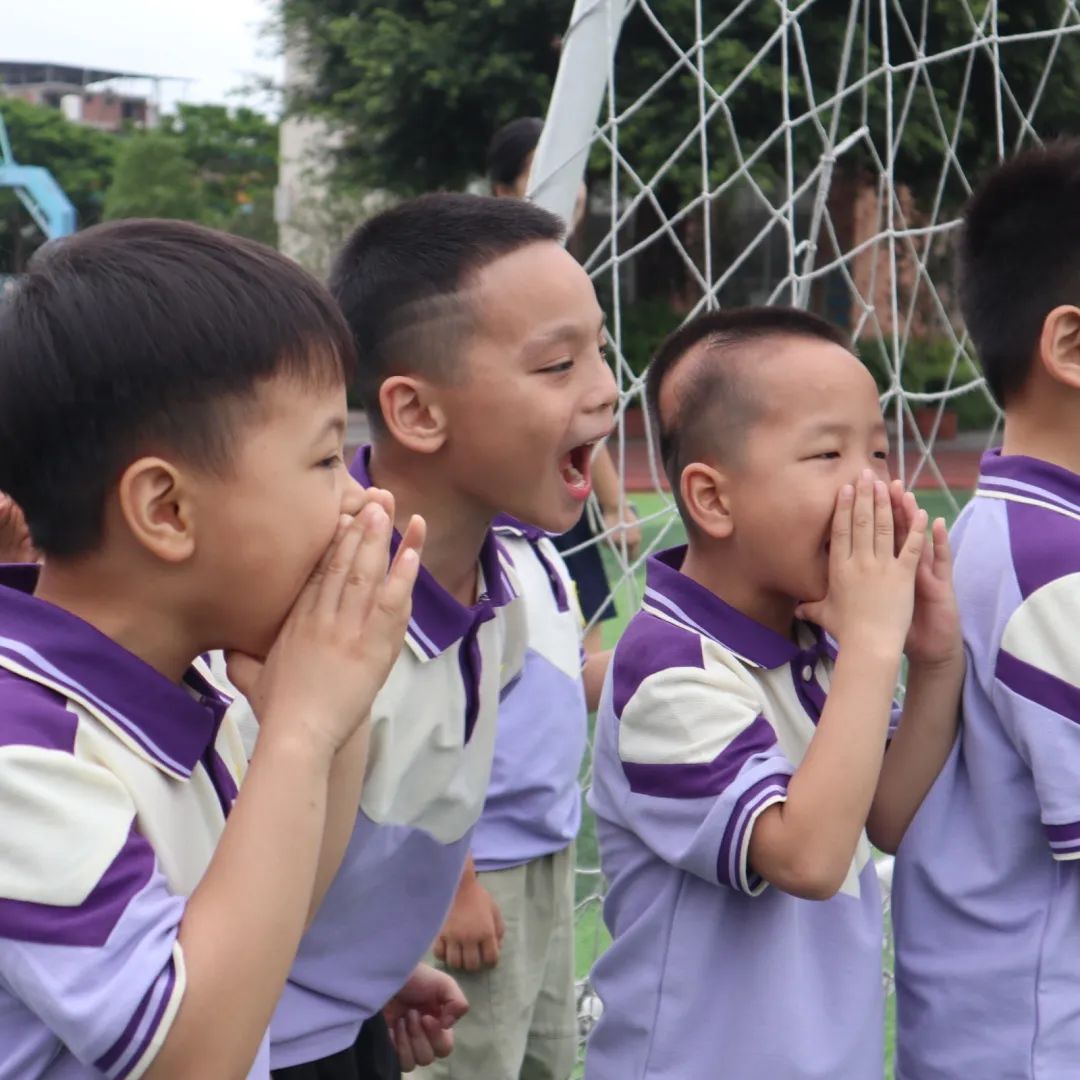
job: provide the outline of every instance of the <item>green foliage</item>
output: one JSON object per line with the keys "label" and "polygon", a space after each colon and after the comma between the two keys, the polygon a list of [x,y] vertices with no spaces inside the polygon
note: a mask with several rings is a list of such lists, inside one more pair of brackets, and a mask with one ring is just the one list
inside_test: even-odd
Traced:
{"label": "green foliage", "polygon": [[520,115],[543,115],[557,66],[559,36],[566,30],[572,0],[395,0],[283,0],[282,12],[286,33],[303,46],[316,80],[288,104],[293,111],[323,116],[345,131],[338,179],[368,189],[382,188],[408,194],[445,187],[460,187],[483,171],[486,145],[496,127]]}
{"label": "green foliage", "polygon": [[[950,339],[943,337],[922,337],[909,340],[905,346],[900,380],[903,390],[913,393],[936,393],[966,385],[981,375],[972,359],[966,352],[961,354],[953,369],[955,346]],[[960,428],[968,430],[985,430],[993,427],[997,414],[995,408],[986,391],[980,387],[948,400],[947,408],[958,414]],[[892,384],[892,366],[885,348],[879,339],[865,339],[857,343],[856,350],[874,377],[880,392],[884,393]]]}
{"label": "green foliage", "polygon": [[205,206],[195,165],[186,158],[177,140],[166,133],[137,133],[129,136],[123,144],[116,165],[113,181],[106,194],[104,218],[157,217],[199,221],[204,214]]}
{"label": "green foliage", "polygon": [[21,164],[44,166],[49,169],[75,206],[80,226],[84,227],[100,220],[105,190],[109,184],[115,157],[115,139],[107,133],[69,121],[57,110],[12,98],[0,98],[0,112],[6,125],[14,157]]}
{"label": "green foliage", "polygon": [[185,158],[198,172],[201,189],[203,223],[271,244],[276,243],[276,228],[273,217],[274,190],[278,179],[278,125],[256,110],[242,107],[230,111],[226,106],[180,104],[176,113],[163,117],[161,132],[175,141]]}
{"label": "green foliage", "polygon": [[[358,186],[409,193],[462,184],[482,171],[486,142],[498,125],[515,116],[544,113],[572,0],[328,0],[282,0],[284,32],[301,45],[314,79],[288,106],[294,111],[321,115],[344,132],[339,177]],[[995,79],[990,48],[965,49],[934,64],[932,73],[913,71],[896,76],[891,111],[883,78],[868,78],[864,89],[822,109],[840,86],[853,86],[866,66],[872,73],[886,62],[899,68],[924,54],[966,47],[975,36],[968,8],[981,20],[991,0],[961,5],[952,0],[931,0],[924,25],[919,4],[889,4],[883,21],[878,5],[858,5],[855,44],[844,70],[844,42],[852,0],[817,0],[786,36],[791,113],[797,117],[816,102],[820,112],[791,131],[793,158],[801,176],[820,160],[834,118],[841,138],[866,122],[871,134],[841,164],[852,170],[889,157],[889,128],[902,133],[896,151],[896,176],[925,198],[936,192],[944,159],[942,130],[951,138],[965,81],[971,79],[957,151],[969,174],[996,159]],[[736,0],[710,0],[704,6],[708,30],[724,26],[697,56],[693,0],[664,0],[663,4],[633,5],[621,33],[616,84],[617,110],[639,103],[619,128],[620,147],[644,179],[654,179],[681,144],[691,148],[654,184],[663,204],[677,207],[701,187],[701,165],[696,149],[699,108],[695,67],[699,61],[713,89],[728,95],[726,107],[713,110],[707,123],[711,185],[721,183],[740,163],[733,148],[732,132],[746,155],[764,149],[749,171],[767,192],[786,174],[781,106],[785,9],[775,4],[740,5]],[[1058,40],[1056,59],[1033,124],[1043,136],[1075,130],[1080,108],[1080,39],[1070,34]],[[1030,106],[1055,43],[1045,37],[1001,47],[1004,80],[1024,111]],[[1061,21],[1061,0],[997,0],[999,33],[1014,34],[1056,27]],[[1022,124],[1007,100],[1004,106],[1006,146],[1014,145]],[[967,192],[956,176],[946,177],[944,197],[958,202]],[[592,166],[606,169],[606,152],[598,148]],[[688,50],[688,59],[669,77],[669,68]],[[651,10],[662,14],[663,34],[651,17]]]}
{"label": "green foliage", "polygon": [[[47,167],[75,206],[79,227],[92,225],[101,218],[105,192],[111,177],[115,154],[115,139],[106,133],[68,121],[59,111],[13,98],[0,98],[0,111],[7,129],[13,155],[18,163]],[[0,190],[0,272],[20,269],[41,239],[13,192]]]}
{"label": "green foliage", "polygon": [[[623,306],[621,313],[621,335],[623,355],[634,374],[639,375],[643,373],[660,342],[683,321],[683,316],[672,308],[671,304],[663,298],[642,299],[632,304]],[[609,310],[609,327],[613,324]]]}
{"label": "green foliage", "polygon": [[[254,110],[213,105],[180,105],[176,114],[163,117],[160,129],[150,132],[130,130],[115,134],[66,120],[60,111],[14,98],[0,98],[0,114],[4,119],[17,162],[48,168],[75,206],[80,229],[108,217],[155,216],[190,219],[274,245],[277,237],[274,216],[274,193],[278,175],[277,124]],[[21,270],[42,239],[12,192],[0,191],[0,273]]]}

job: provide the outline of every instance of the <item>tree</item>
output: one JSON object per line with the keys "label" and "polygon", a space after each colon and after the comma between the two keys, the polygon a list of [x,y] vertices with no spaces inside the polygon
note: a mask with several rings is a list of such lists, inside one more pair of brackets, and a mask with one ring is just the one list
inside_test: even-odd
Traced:
{"label": "tree", "polygon": [[[347,183],[405,193],[461,185],[482,171],[486,142],[497,125],[518,115],[543,115],[558,60],[558,46],[572,7],[572,0],[378,0],[282,0],[284,31],[306,62],[311,78],[286,104],[292,112],[322,116],[344,135],[338,155],[338,176]],[[751,4],[734,18],[727,32],[710,40],[701,61],[712,86],[723,91],[749,66],[749,73],[730,101],[741,145],[752,149],[764,143],[781,125],[782,48],[778,37],[755,65],[751,60],[773,38],[785,15],[778,4]],[[889,4],[884,27],[877,6],[855,5],[860,21],[853,71],[861,64],[864,40],[870,69],[881,64],[887,35],[890,64],[898,65],[972,41],[974,24],[992,0],[960,5],[953,0],[932,0],[927,4]],[[633,5],[619,38],[616,103],[620,113],[665,75],[677,58],[671,42],[684,51],[695,45],[695,0],[664,0],[663,4]],[[951,134],[970,55],[965,52],[934,65],[932,91],[917,80],[903,125],[897,175],[919,193],[935,186],[942,162],[942,127]],[[798,24],[800,39],[790,35],[788,86],[795,113],[834,94],[852,0],[817,0]],[[652,176],[685,138],[698,120],[697,81],[686,65],[620,127],[620,146],[645,178]],[[987,48],[976,50],[958,156],[976,169],[996,155],[995,75]],[[1074,130],[1080,99],[1080,38],[1063,36],[1037,119],[1040,134]],[[1010,44],[1000,52],[1006,79],[1024,109],[1032,100],[1053,41],[1046,39]],[[1006,34],[1056,27],[1061,21],[1061,0],[997,0],[998,29]],[[865,106],[880,159],[886,157],[884,81],[879,79],[845,101],[842,130],[856,130]],[[678,205],[701,186],[700,163],[689,153],[658,184],[662,204]],[[722,109],[710,121],[711,180],[717,184],[738,165]],[[780,139],[754,166],[754,180],[768,187],[785,174],[785,146]],[[823,142],[811,123],[792,132],[797,162],[817,162]],[[706,22],[714,27],[739,6],[735,0],[705,0]],[[1014,112],[1005,108],[1008,143],[1020,128]],[[869,153],[864,145],[845,164],[856,169]],[[667,41],[650,18],[652,9],[662,14]],[[801,55],[808,57],[812,83],[806,85]],[[600,149],[592,163],[602,171],[606,160]]]}
{"label": "tree", "polygon": [[271,244],[277,241],[273,214],[274,194],[278,176],[278,125],[256,110],[243,107],[230,111],[226,106],[180,104],[176,113],[163,117],[161,131],[176,142],[187,161],[195,167],[201,181],[204,223]]}
{"label": "tree", "polygon": [[[91,225],[101,219],[105,191],[109,184],[114,166],[116,139],[109,134],[68,121],[58,110],[12,98],[0,98],[0,110],[7,128],[13,154],[19,163],[45,167],[51,172],[76,208],[79,228]],[[43,239],[12,192],[0,190],[0,272],[16,272],[22,269],[30,255]]]}
{"label": "tree", "polygon": [[177,140],[166,133],[139,133],[130,135],[123,144],[117,161],[113,180],[106,194],[104,217],[109,220],[133,217],[154,217],[200,221],[206,209],[195,165],[186,158]]}
{"label": "tree", "polygon": [[483,170],[484,153],[491,131],[518,115],[543,115],[558,62],[558,47],[573,0],[399,0],[391,5],[382,0],[283,0],[284,31],[306,58],[314,79],[287,104],[295,112],[324,117],[346,136],[337,158],[338,180],[369,190],[383,188],[405,194],[449,186],[459,187]]}

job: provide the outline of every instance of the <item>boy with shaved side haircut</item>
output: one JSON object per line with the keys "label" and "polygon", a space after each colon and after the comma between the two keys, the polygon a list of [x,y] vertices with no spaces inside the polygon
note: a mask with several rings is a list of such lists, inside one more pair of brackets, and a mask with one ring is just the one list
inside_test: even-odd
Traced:
{"label": "boy with shaved side haircut", "polygon": [[[596,812],[602,867],[610,884],[604,914],[614,942],[592,973],[605,1008],[589,1042],[587,1080],[675,1080],[716,1075],[828,1080],[882,1076],[881,904],[869,841],[893,850],[949,749],[963,668],[944,522],[929,523],[911,495],[888,483],[886,433],[873,380],[832,326],[804,312],[764,307],[713,313],[691,321],[662,345],[647,375],[647,398],[690,543],[650,559],[644,605],[617,646],[598,716],[591,805]],[[888,753],[894,691],[904,651],[911,667],[904,715]]]}
{"label": "boy with shaved side haircut", "polygon": [[371,1080],[447,1055],[463,1002],[450,977],[419,964],[439,933],[462,879],[479,893],[469,844],[489,787],[500,697],[522,672],[529,632],[517,573],[491,526],[501,512],[554,533],[575,523],[591,490],[591,447],[610,433],[616,388],[603,352],[603,315],[589,276],[563,248],[560,220],[527,202],[444,193],[406,201],[360,225],[342,248],[329,285],[346,318],[359,354],[358,391],[372,423],[372,445],[361,449],[349,471],[361,485],[386,487],[395,495],[398,526],[404,531],[411,513],[422,513],[429,528],[405,648],[372,709],[371,751],[361,804],[341,868],[301,947],[271,1029],[271,1062],[278,1080]]}

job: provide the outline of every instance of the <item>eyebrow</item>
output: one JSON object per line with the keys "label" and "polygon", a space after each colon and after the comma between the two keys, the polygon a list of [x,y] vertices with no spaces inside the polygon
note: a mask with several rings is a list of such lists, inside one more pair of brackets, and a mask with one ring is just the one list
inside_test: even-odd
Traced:
{"label": "eyebrow", "polygon": [[317,435],[313,441],[315,443],[321,442],[328,434],[334,433],[343,436],[346,431],[346,422],[341,416],[334,416],[327,421],[320,429]]}
{"label": "eyebrow", "polygon": [[[580,323],[567,322],[559,324],[538,334],[525,345],[525,352],[531,352],[541,350],[546,346],[555,343],[580,340],[591,335],[587,331],[583,331]],[[597,336],[603,334],[607,321],[606,312],[601,312],[601,318],[596,331]]]}
{"label": "eyebrow", "polygon": [[[852,429],[850,425],[836,422],[830,422],[826,421],[815,425],[808,429],[807,436],[842,435],[849,433]],[[887,434],[887,426],[883,418],[871,428],[874,434]]]}

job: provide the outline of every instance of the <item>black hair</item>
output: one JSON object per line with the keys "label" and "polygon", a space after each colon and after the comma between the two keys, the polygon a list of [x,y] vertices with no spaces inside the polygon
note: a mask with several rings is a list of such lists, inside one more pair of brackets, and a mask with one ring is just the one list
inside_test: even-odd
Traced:
{"label": "black hair", "polygon": [[144,452],[175,453],[194,466],[219,471],[229,468],[239,407],[250,403],[260,382],[281,373],[318,385],[347,380],[355,363],[351,336],[328,292],[294,262],[257,243],[180,221],[126,220],[97,226],[43,247],[33,258],[26,274],[0,301],[0,488],[22,506],[36,547],[47,556],[66,557],[90,552],[100,543],[106,498],[128,464]]}
{"label": "black hair", "polygon": [[489,143],[486,158],[486,173],[491,184],[513,185],[523,170],[525,161],[537,146],[543,129],[543,120],[533,117],[522,117],[511,121],[497,130]]}
{"label": "black hair", "polygon": [[1080,162],[1080,139],[1061,140],[1023,152],[990,173],[967,205],[959,244],[958,287],[961,309],[989,388],[1001,407],[1027,382],[1046,316],[1058,305],[1080,305]]}
{"label": "black hair", "polygon": [[[766,339],[799,337],[823,340],[848,349],[850,344],[842,330],[810,312],[777,306],[764,306],[716,310],[690,319],[662,341],[646,372],[646,406],[656,431],[662,463],[681,513],[689,525],[680,494],[681,475],[686,466],[708,453],[732,457],[736,456],[747,429],[759,418],[764,405],[735,354],[740,347]],[[689,374],[673,407],[665,416],[659,405],[665,381],[681,360],[699,345],[710,354],[723,354],[727,362],[701,363]]]}
{"label": "black hair", "polygon": [[358,355],[356,390],[376,433],[386,432],[378,398],[382,382],[392,374],[414,373],[447,380],[455,378],[461,344],[475,328],[476,314],[464,293],[472,277],[497,260],[535,242],[562,242],[565,227],[557,216],[523,200],[439,192],[409,200],[379,214],[355,229],[336,258],[330,276],[330,289],[337,300],[353,333]]}

